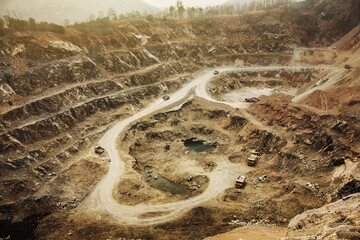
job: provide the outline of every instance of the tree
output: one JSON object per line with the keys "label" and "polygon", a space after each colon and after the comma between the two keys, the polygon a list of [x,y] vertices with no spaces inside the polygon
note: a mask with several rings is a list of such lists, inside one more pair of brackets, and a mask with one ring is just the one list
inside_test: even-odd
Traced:
{"label": "tree", "polygon": [[98,18],[101,18],[99,19],[104,18],[104,12],[103,11],[99,11],[98,14]]}
{"label": "tree", "polygon": [[65,19],[64,22],[64,26],[68,27],[70,24],[70,20],[69,19]]}
{"label": "tree", "polygon": [[182,1],[178,0],[176,3],[177,8],[178,16],[180,19],[183,18],[183,15],[185,11],[185,9]]}
{"label": "tree", "polygon": [[119,14],[118,19],[121,20],[128,18],[123,14]]}
{"label": "tree", "polygon": [[202,16],[203,14],[203,10],[200,6],[198,9],[197,7],[198,16]]}
{"label": "tree", "polygon": [[47,25],[50,27],[49,28],[48,31],[56,33],[64,34],[65,32],[65,30],[63,26],[51,23]]}
{"label": "tree", "polygon": [[9,16],[5,16],[9,29],[17,31],[25,31],[29,29],[29,25],[28,21],[24,20],[16,19]]}
{"label": "tree", "polygon": [[154,22],[155,19],[153,15],[147,15],[146,18],[148,21]]}
{"label": "tree", "polygon": [[188,17],[193,18],[191,17],[195,17],[196,13],[196,9],[194,7],[191,7],[187,8],[187,13]]}
{"label": "tree", "polygon": [[88,21],[95,21],[96,20],[96,16],[93,14],[91,14],[88,19]]}
{"label": "tree", "polygon": [[111,20],[117,20],[117,14],[115,10],[113,8],[109,8],[107,12],[107,17]]}
{"label": "tree", "polygon": [[170,6],[169,9],[169,13],[171,17],[173,17],[175,12],[175,7],[174,6]]}
{"label": "tree", "polygon": [[235,5],[230,5],[232,6],[228,6],[226,10],[227,12],[227,14],[234,14],[235,12]]}
{"label": "tree", "polygon": [[5,34],[5,28],[4,30],[5,23],[3,19],[1,17],[0,20],[0,36],[4,36]]}
{"label": "tree", "polygon": [[36,29],[36,22],[34,18],[29,18],[28,23],[29,21],[29,29],[33,31],[37,30]]}

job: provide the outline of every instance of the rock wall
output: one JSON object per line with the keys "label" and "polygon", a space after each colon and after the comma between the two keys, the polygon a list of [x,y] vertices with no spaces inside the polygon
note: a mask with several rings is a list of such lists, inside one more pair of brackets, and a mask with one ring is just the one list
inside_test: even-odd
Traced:
{"label": "rock wall", "polygon": [[[79,175],[78,161],[95,143],[114,122],[133,114],[154,99],[174,91],[191,79],[191,73],[207,67],[223,65],[232,65],[238,60],[251,64],[289,63],[291,57],[294,40],[290,38],[287,23],[262,21],[260,16],[227,16],[227,17],[184,20],[153,21],[139,20],[121,22],[108,34],[85,33],[72,28],[66,29],[65,34],[59,34],[39,32],[20,32],[0,38],[0,181],[5,187],[0,195],[1,219],[8,219],[26,201],[33,202],[37,199],[46,196],[51,196],[51,205],[56,201],[74,202],[74,198],[82,198],[88,193],[97,180],[93,178],[86,179],[85,189],[73,190],[66,188],[67,181],[64,175]],[[96,171],[100,178],[106,168],[100,159],[85,160],[92,162],[84,165],[83,171]],[[32,210],[28,209],[21,217],[34,214],[38,209],[32,205]],[[56,191],[51,188],[53,181],[60,181]],[[68,190],[60,192],[61,186]]]}
{"label": "rock wall", "polygon": [[360,234],[359,223],[360,216],[358,211],[360,202],[360,194],[358,193],[324,206],[320,208],[307,211],[299,215],[292,219],[289,225],[286,240],[307,239],[360,239]]}

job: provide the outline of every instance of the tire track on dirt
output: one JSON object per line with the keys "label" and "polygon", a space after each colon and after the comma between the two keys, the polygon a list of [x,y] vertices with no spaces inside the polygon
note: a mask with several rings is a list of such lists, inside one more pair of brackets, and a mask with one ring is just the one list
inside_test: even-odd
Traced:
{"label": "tire track on dirt", "polygon": [[[208,93],[206,87],[213,75],[213,70],[206,70],[200,74],[191,82],[187,84],[181,89],[171,95],[169,100],[158,99],[141,111],[129,118],[119,122],[105,134],[99,143],[108,153],[111,161],[108,173],[100,182],[95,189],[80,206],[79,209],[86,212],[90,212],[101,217],[106,217],[114,220],[121,224],[132,225],[152,225],[167,222],[175,219],[191,209],[216,197],[227,188],[232,187],[234,178],[239,174],[245,174],[249,169],[238,164],[233,164],[223,157],[217,163],[217,167],[211,172],[206,174],[209,178],[209,185],[203,193],[195,197],[180,201],[163,204],[153,205],[145,205],[141,204],[134,206],[123,205],[117,202],[114,198],[113,193],[114,189],[120,181],[125,169],[125,164],[120,156],[116,145],[116,141],[118,137],[122,132],[126,131],[129,125],[141,118],[174,105],[179,106],[186,100],[189,93],[194,89],[195,95],[211,102],[226,104],[240,109],[248,120],[256,126],[262,129],[272,131],[269,127],[265,126],[254,118],[244,109],[247,105],[243,103],[235,102],[223,102],[213,99]],[[290,67],[256,67],[234,68],[222,68],[217,70],[224,71],[259,71],[289,69],[303,69],[303,67],[298,66]],[[157,213],[161,216],[157,216],[145,219],[139,217],[147,213]]]}

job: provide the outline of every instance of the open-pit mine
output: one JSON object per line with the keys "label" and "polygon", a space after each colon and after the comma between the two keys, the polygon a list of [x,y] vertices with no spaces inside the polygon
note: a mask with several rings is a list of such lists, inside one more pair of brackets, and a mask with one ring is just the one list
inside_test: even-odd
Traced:
{"label": "open-pit mine", "polygon": [[358,0],[307,0],[290,6],[228,15],[205,16],[181,19],[149,18],[119,21],[108,33],[82,32],[73,27],[66,27],[64,33],[41,31],[18,31],[0,37],[0,239],[205,239],[209,240],[298,239],[360,239],[360,4]]}

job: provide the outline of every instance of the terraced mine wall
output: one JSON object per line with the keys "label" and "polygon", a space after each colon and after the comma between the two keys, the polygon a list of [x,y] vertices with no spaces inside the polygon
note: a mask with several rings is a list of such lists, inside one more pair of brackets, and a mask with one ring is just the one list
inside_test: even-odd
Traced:
{"label": "terraced mine wall", "polygon": [[[47,176],[53,172],[61,172],[73,163],[70,156],[78,154],[102,134],[112,121],[123,118],[145,105],[149,99],[159,97],[178,88],[192,78],[188,74],[208,67],[220,65],[233,65],[237,59],[247,64],[285,64],[291,59],[293,41],[285,23],[250,25],[241,17],[226,17],[217,19],[195,20],[179,22],[173,20],[152,22],[141,20],[121,23],[113,32],[103,35],[79,32],[73,29],[68,29],[65,34],[31,32],[17,33],[1,38],[0,67],[0,157],[2,190],[1,205],[6,206],[34,196],[49,183]],[[2,216],[6,218],[8,212],[3,212]],[[17,192],[22,194],[5,194]]]}
{"label": "terraced mine wall", "polygon": [[192,74],[202,69],[224,65],[281,65],[291,63],[295,45],[301,42],[299,35],[293,35],[293,28],[284,20],[265,21],[268,15],[257,15],[181,20],[154,21],[140,20],[119,22],[118,26],[106,34],[88,33],[81,32],[73,28],[66,29],[65,34],[59,34],[39,32],[18,32],[0,38],[0,216],[0,225],[6,226],[10,223],[45,215],[60,209],[72,209],[88,194],[107,170],[107,164],[96,159],[86,158],[87,152],[113,123],[137,112],[151,101],[174,91],[193,78]]}

